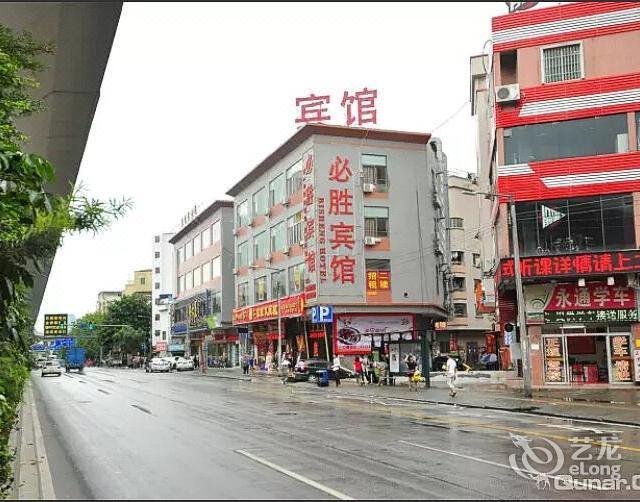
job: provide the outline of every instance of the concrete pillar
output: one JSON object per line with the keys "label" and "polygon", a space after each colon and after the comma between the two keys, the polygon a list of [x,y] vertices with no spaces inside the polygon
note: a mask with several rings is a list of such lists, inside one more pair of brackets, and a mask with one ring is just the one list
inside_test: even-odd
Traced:
{"label": "concrete pillar", "polygon": [[[530,342],[531,365],[532,379],[532,387],[541,387],[544,383],[544,364],[543,351],[544,349],[542,341],[542,325],[532,325],[528,327],[528,334]],[[532,350],[537,346],[538,350]]]}

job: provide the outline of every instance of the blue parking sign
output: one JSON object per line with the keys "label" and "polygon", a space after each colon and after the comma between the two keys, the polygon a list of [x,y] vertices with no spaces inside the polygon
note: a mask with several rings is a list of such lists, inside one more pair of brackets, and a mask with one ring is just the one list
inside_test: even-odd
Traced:
{"label": "blue parking sign", "polygon": [[312,307],[311,312],[312,323],[329,323],[333,322],[333,307],[329,306],[322,306],[321,305]]}

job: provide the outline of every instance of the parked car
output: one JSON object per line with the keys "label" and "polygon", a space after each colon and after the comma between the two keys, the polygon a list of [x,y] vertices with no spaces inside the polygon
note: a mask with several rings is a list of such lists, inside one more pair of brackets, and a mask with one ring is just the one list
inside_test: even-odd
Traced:
{"label": "parked car", "polygon": [[194,370],[194,360],[185,358],[179,357],[178,358],[175,362],[177,371],[183,371]]}
{"label": "parked car", "polygon": [[148,367],[146,368],[146,372],[171,372],[171,364],[166,360],[162,358],[153,358],[150,363]]}
{"label": "parked car", "polygon": [[[335,380],[334,372],[330,370],[332,365],[329,361],[316,358],[305,360],[300,360],[293,371],[300,373],[307,373],[310,378],[315,378],[317,371],[329,369],[329,378]],[[355,374],[346,368],[340,368],[340,379],[352,378]]]}
{"label": "parked car", "polygon": [[41,372],[41,377],[45,377],[43,376],[48,375],[54,374],[53,375],[62,376],[62,369],[57,360],[49,360],[44,363]]}

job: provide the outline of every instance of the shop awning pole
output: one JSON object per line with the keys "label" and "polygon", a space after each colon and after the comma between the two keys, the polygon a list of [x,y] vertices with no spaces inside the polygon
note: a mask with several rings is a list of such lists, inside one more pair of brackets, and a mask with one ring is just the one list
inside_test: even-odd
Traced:
{"label": "shop awning pole", "polygon": [[329,350],[328,337],[327,330],[328,324],[324,324],[324,332],[325,336],[324,337],[325,339],[326,355],[328,361],[331,361]]}
{"label": "shop awning pole", "polygon": [[309,345],[306,320],[304,317],[302,321],[303,323],[304,334],[305,340],[305,342],[306,354],[308,360],[310,358],[309,351]]}

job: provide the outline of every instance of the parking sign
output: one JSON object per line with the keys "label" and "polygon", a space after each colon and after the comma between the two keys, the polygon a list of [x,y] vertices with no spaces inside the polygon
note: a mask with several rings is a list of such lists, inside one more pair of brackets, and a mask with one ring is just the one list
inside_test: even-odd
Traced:
{"label": "parking sign", "polygon": [[333,307],[320,305],[312,307],[311,312],[312,323],[329,323],[333,322]]}

